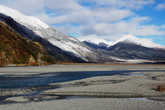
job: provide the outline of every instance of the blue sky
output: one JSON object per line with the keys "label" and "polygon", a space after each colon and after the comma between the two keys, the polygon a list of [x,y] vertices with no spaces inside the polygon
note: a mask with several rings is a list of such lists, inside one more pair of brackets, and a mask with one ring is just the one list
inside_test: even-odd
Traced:
{"label": "blue sky", "polygon": [[16,9],[25,14],[28,15],[37,17],[48,24],[54,27],[59,31],[64,32],[65,34],[73,36],[77,38],[98,38],[105,39],[109,41],[114,41],[122,37],[127,34],[130,34],[137,37],[150,39],[157,43],[162,44],[160,45],[165,45],[165,18],[164,14],[165,10],[165,0],[0,0],[0,4]]}

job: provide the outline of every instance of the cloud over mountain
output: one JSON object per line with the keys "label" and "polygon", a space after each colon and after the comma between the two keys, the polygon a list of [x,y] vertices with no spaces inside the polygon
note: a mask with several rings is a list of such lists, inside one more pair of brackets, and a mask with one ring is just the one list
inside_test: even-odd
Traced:
{"label": "cloud over mountain", "polygon": [[[115,40],[126,34],[131,34],[137,36],[142,36],[147,37],[152,36],[163,36],[165,35],[165,31],[163,29],[163,24],[161,25],[157,23],[152,21],[152,17],[155,15],[151,16],[148,14],[140,14],[140,10],[141,11],[145,12],[146,8],[150,7],[151,6],[155,6],[155,4],[160,4],[153,0],[98,0],[44,0],[6,0],[1,0],[0,3],[19,10],[20,11],[26,14],[36,16],[50,25],[54,26],[56,29],[66,33],[67,34],[77,33],[81,36],[88,36],[95,35],[102,38],[110,40]],[[157,7],[162,7],[162,5],[158,5]]]}

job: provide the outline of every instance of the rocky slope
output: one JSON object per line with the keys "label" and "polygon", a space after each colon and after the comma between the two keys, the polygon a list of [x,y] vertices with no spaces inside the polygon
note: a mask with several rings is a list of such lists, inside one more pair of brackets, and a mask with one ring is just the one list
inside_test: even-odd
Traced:
{"label": "rocky slope", "polygon": [[2,22],[0,22],[0,66],[3,66],[12,64],[19,65],[17,64],[26,65],[40,65],[51,64],[55,62],[55,58],[47,54],[47,53],[44,49],[39,43],[31,41],[31,40],[26,39],[17,33],[12,30],[8,25]]}
{"label": "rocky slope", "polygon": [[102,46],[95,44],[92,43],[87,41],[82,41],[87,45],[97,51],[100,55],[101,56],[106,59],[106,58],[108,59],[104,62],[108,61],[107,62],[111,59],[111,61],[119,62],[123,62],[140,63],[144,63],[151,62],[149,63],[160,62],[165,62],[165,47],[162,46],[154,43],[151,40],[145,39],[136,38],[136,37],[129,35],[127,35],[117,41],[113,43],[109,46],[106,45]]}
{"label": "rocky slope", "polygon": [[[83,43],[76,39],[65,35],[62,33],[57,31],[53,28],[49,26],[43,22],[36,18],[31,16],[28,16],[24,15],[16,10],[0,5],[0,13],[4,14],[5,15],[10,16],[14,20],[20,24],[24,26],[33,32],[33,34],[34,34],[51,43],[52,45],[57,47],[64,51],[68,52],[70,55],[75,56],[74,59],[77,57],[85,61],[88,61],[95,60],[96,55],[90,49],[90,48]],[[30,37],[30,39],[36,39],[36,36],[32,37],[33,36],[27,36],[25,37]],[[51,52],[56,51],[52,49]],[[20,33],[22,33],[21,30]],[[28,33],[29,35],[29,32]]]}
{"label": "rocky slope", "polygon": [[56,62],[83,62],[85,61],[78,57],[77,57],[71,53],[69,52],[67,52],[55,46],[45,39],[44,39],[37,35],[31,30],[25,26],[20,24],[14,20],[14,19],[10,17],[0,13],[0,21],[5,23],[14,31],[18,33],[24,37],[25,38],[31,40],[35,42],[37,42],[42,45],[45,50],[49,53],[49,55],[53,56],[56,60]]}
{"label": "rocky slope", "polygon": [[121,42],[119,43],[118,43],[110,47],[109,48],[108,50],[110,55],[123,59],[143,59],[157,61],[165,61],[165,51],[164,49],[156,48],[150,48],[139,45],[133,43],[129,43]]}

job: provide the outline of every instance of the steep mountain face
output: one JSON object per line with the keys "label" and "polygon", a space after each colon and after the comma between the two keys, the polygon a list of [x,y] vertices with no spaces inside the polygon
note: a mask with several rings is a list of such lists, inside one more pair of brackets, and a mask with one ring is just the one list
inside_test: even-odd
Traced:
{"label": "steep mountain face", "polygon": [[162,46],[154,43],[151,40],[145,39],[136,38],[135,36],[127,35],[117,41],[112,45],[108,48],[109,54],[116,57],[123,59],[141,59],[157,61],[165,61],[165,47]]}
{"label": "steep mountain face", "polygon": [[52,44],[57,47],[58,47],[63,50],[71,53],[76,56],[81,58],[86,61],[89,61],[93,59],[94,61],[95,55],[96,57],[95,53],[93,53],[91,49],[83,43],[76,39],[65,35],[62,33],[58,32],[53,28],[42,29],[38,29],[31,27],[31,28],[35,33],[39,35],[43,38],[47,40]]}
{"label": "steep mountain face", "polygon": [[2,22],[0,22],[0,66],[3,66],[11,64],[15,64],[32,65],[40,65],[51,64],[55,62],[55,60],[52,56],[48,55],[48,54],[40,44],[36,42],[31,41],[26,39],[22,36],[15,32],[6,24]]}
{"label": "steep mountain face", "polygon": [[18,23],[13,19],[10,17],[3,14],[0,14],[0,21],[4,22],[5,23],[14,31],[18,33],[24,37],[30,40],[40,43],[48,53],[52,56],[56,58],[56,62],[84,62],[84,60],[81,60],[83,59],[77,57],[71,53],[69,52],[64,51],[57,47],[53,45],[48,41],[35,34],[33,31],[23,25],[22,25]]}
{"label": "steep mountain face", "polygon": [[165,47],[160,45],[153,42],[151,41],[153,40],[142,38],[138,38],[132,35],[126,35],[124,36],[115,42],[114,42],[109,46],[112,46],[118,43],[124,42],[122,43],[129,43],[127,44],[131,43],[145,47],[150,48],[160,48],[165,49]]}
{"label": "steep mountain face", "polygon": [[108,49],[109,46],[106,44],[102,42],[98,44],[92,43],[87,41],[83,41],[83,43],[87,45],[87,46],[92,48],[95,49],[106,49],[104,50]]}
{"label": "steep mountain face", "polygon": [[[24,26],[25,26],[29,29],[27,30],[26,28],[26,34],[31,30],[33,32],[29,32],[32,33],[51,43],[52,45],[57,47],[64,51],[68,52],[70,56],[71,55],[74,56],[74,60],[77,57],[81,58],[82,60],[86,61],[93,60],[91,59],[95,60],[96,55],[90,49],[90,48],[83,43],[76,39],[65,35],[62,33],[58,32],[53,28],[52,28],[38,19],[30,16],[26,16],[17,11],[13,9],[8,8],[3,6],[0,6],[0,13],[2,13],[13,18],[16,21]],[[36,36],[27,36],[25,37],[30,37],[30,39],[36,39]],[[17,30],[18,31],[24,35],[25,33],[22,33],[22,29],[21,31]]]}
{"label": "steep mountain face", "polygon": [[133,43],[120,42],[116,44],[110,47],[109,47],[108,51],[109,49],[109,53],[112,57],[113,56],[123,59],[139,59],[154,60],[164,60],[165,62],[165,51],[164,49],[156,48],[150,48],[139,45],[138,45],[134,43]]}
{"label": "steep mountain face", "polygon": [[133,63],[152,62],[164,62],[165,60],[165,47],[162,46],[154,43],[151,40],[145,39],[136,38],[136,37],[129,35],[127,35],[117,41],[113,43],[109,46],[102,47],[102,46],[91,43],[90,42],[84,41],[84,43],[93,49],[102,56],[102,60],[104,58],[107,60],[103,60],[101,61],[107,62],[111,61],[112,62],[129,62]]}
{"label": "steep mountain face", "polygon": [[110,42],[105,40],[105,39],[97,37],[96,35],[90,35],[88,36],[80,37],[78,38],[81,42],[85,42],[92,43],[92,44],[99,45],[103,43],[104,44],[108,46],[112,43]]}

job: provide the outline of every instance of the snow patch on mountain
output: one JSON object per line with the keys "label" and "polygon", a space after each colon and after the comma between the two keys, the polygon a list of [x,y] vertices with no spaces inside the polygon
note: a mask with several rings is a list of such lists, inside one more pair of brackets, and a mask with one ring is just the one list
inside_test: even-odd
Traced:
{"label": "snow patch on mountain", "polygon": [[62,40],[64,41],[57,41],[57,40],[53,38],[49,38],[48,40],[54,45],[59,47],[64,50],[70,52],[72,52],[80,57],[81,55],[82,57],[82,53],[85,57],[85,53],[89,52],[89,50],[88,49],[81,46],[82,45],[78,45],[75,43],[69,42]]}
{"label": "snow patch on mountain", "polygon": [[78,39],[68,36],[67,36],[64,34],[55,30],[55,29],[42,22],[42,21],[37,18],[31,16],[27,16],[23,14],[16,10],[0,5],[0,13],[4,14],[11,17],[12,18],[19,23],[25,26],[31,30],[37,35],[43,38],[51,43],[55,46],[65,51],[66,51],[70,52],[79,57],[87,61],[86,57],[89,57],[93,55],[94,54],[85,44],[81,43]]}
{"label": "snow patch on mountain", "polygon": [[104,39],[100,38],[95,35],[88,35],[90,36],[81,37],[77,38],[81,41],[85,41],[98,45],[101,43],[104,43],[109,46],[111,43],[112,42],[109,42]]}
{"label": "snow patch on mountain", "polygon": [[135,43],[135,44],[150,48],[165,48],[164,46],[154,43],[151,39],[142,38],[138,38],[132,35],[126,35],[124,36],[118,40],[112,43],[113,44],[109,46],[112,46],[118,43],[122,42],[131,43]]}
{"label": "snow patch on mountain", "polygon": [[21,24],[26,25],[24,26],[31,25],[37,28],[42,28],[40,27],[45,28],[49,28],[49,26],[48,25],[44,23],[40,20],[39,19],[32,16],[28,16],[24,15],[18,11],[14,9],[13,9],[0,5],[0,13],[2,13],[13,18],[15,20]]}
{"label": "snow patch on mountain", "polygon": [[86,58],[88,56],[92,54],[92,51],[89,50],[87,46],[80,42],[79,40],[69,36],[67,36],[64,34],[60,32],[59,32],[52,28],[47,28],[49,29],[33,29],[36,34],[41,36],[43,38],[47,40],[55,46],[56,46],[65,51],[67,51],[73,53],[77,56],[80,57],[85,60],[88,61]]}
{"label": "snow patch on mountain", "polygon": [[139,59],[123,59],[111,56],[112,59],[123,63],[132,63],[130,64],[135,63],[135,64],[138,63],[147,63],[145,62],[149,63],[153,63],[155,62],[151,60]]}

